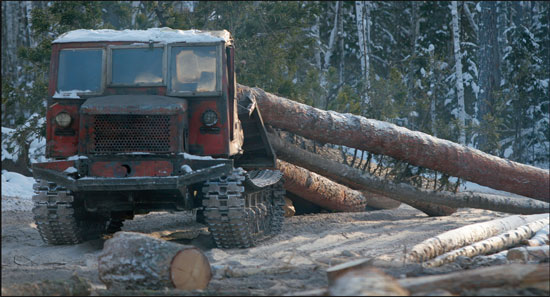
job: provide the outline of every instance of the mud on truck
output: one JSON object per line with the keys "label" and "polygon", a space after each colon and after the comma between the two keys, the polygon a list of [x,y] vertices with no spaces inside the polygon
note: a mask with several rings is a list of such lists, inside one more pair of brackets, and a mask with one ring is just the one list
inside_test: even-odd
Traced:
{"label": "mud on truck", "polygon": [[217,246],[223,248],[246,248],[281,231],[283,222],[284,191],[280,172],[275,169],[275,155],[268,141],[260,112],[252,98],[237,98],[233,39],[228,31],[175,30],[168,28],[153,28],[146,30],[74,30],[59,36],[52,44],[47,105],[47,162],[32,164],[33,174],[36,179],[33,214],[40,235],[47,244],[75,244],[120,230],[124,220],[132,219],[134,215],[163,210],[194,210],[197,220],[206,224]]}

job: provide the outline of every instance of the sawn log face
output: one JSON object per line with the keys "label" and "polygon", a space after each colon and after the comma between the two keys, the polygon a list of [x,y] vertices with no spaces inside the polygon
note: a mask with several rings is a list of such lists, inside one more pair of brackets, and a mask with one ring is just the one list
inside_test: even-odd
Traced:
{"label": "sawn log face", "polygon": [[343,114],[332,111],[325,111],[268,93],[258,88],[251,88],[239,85],[242,90],[238,93],[254,96],[261,111],[265,123],[321,142],[338,144],[369,151],[373,153],[386,155],[409,162],[414,165],[433,169],[489,187],[514,193],[547,202],[550,202],[550,171],[500,158],[450,141],[440,139],[421,132],[414,131],[385,122],[348,114]]}

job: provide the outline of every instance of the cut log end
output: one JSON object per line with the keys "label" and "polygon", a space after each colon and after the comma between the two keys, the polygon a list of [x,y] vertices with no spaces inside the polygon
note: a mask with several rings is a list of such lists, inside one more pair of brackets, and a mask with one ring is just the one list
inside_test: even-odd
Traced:
{"label": "cut log end", "polygon": [[204,254],[196,249],[187,249],[178,252],[173,258],[170,269],[171,279],[175,288],[183,290],[188,290],[205,289],[210,281],[212,276],[210,264]]}

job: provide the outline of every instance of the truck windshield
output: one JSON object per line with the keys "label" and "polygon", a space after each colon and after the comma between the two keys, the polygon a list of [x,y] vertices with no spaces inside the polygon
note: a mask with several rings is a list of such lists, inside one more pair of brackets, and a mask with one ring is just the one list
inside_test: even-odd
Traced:
{"label": "truck windshield", "polygon": [[170,85],[172,92],[212,92],[217,90],[217,52],[215,46],[195,46],[191,47],[175,46],[171,50],[170,76],[171,78]]}
{"label": "truck windshield", "polygon": [[153,48],[138,48],[112,49],[112,83],[115,84],[125,85],[146,84],[161,84],[163,81],[163,55],[164,49],[160,47]]}
{"label": "truck windshield", "polygon": [[102,71],[102,49],[66,49],[59,52],[59,64],[57,84],[57,91],[61,92],[72,91],[90,92],[99,91],[101,87]]}

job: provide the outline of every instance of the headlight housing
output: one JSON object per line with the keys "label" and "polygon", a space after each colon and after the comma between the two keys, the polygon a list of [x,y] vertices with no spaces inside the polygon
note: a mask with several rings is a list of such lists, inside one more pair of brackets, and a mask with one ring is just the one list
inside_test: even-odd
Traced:
{"label": "headlight housing", "polygon": [[72,120],[71,116],[66,112],[61,112],[56,115],[55,120],[58,126],[65,128],[69,126],[71,124]]}
{"label": "headlight housing", "polygon": [[205,125],[210,127],[211,126],[215,125],[218,121],[218,116],[216,112],[212,110],[206,110],[202,115],[202,123]]}

